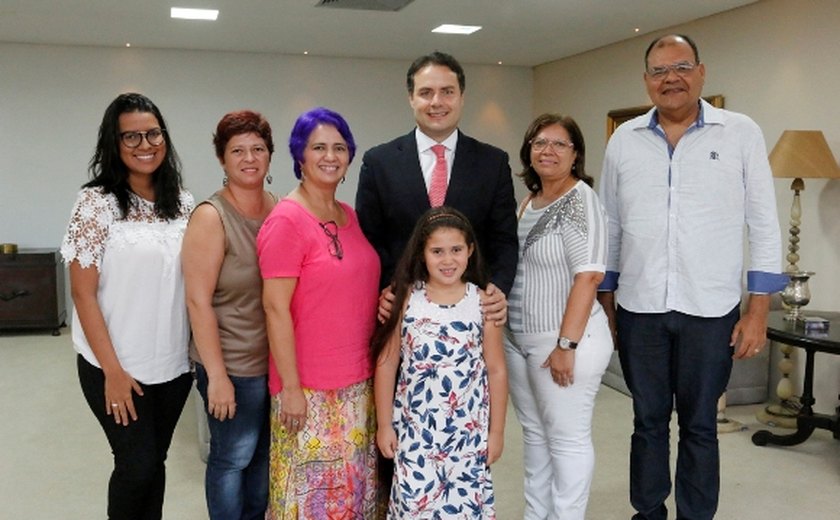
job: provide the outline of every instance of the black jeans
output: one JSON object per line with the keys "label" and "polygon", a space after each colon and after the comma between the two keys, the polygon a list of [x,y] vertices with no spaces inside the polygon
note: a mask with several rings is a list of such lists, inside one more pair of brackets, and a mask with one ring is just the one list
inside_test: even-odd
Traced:
{"label": "black jeans", "polygon": [[168,382],[150,385],[141,384],[144,396],[132,395],[138,420],[129,422],[128,426],[116,424],[113,417],[105,414],[104,371],[88,363],[80,354],[77,358],[78,374],[84,396],[104,431],[114,456],[114,469],[110,477],[108,493],[108,519],[113,520],[158,520],[162,517],[165,483],[165,461],[175,428],[191,388],[192,376],[186,373]]}

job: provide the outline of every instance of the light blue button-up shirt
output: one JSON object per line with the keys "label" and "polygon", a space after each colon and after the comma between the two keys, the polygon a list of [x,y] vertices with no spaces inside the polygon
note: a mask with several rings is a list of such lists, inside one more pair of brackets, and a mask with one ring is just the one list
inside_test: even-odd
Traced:
{"label": "light blue button-up shirt", "polygon": [[747,290],[754,293],[773,293],[784,287],[788,277],[781,274],[781,239],[772,177],[763,136],[759,127],[748,116],[716,108],[701,100],[699,118],[685,133],[675,147],[671,147],[658,121],[655,109],[620,126],[608,142],[600,185],[600,195],[609,219],[609,249],[606,278],[600,290],[615,290],[618,304],[633,312],[661,313],[673,310],[696,316],[719,317],[730,311],[741,299],[746,234],[749,252]]}

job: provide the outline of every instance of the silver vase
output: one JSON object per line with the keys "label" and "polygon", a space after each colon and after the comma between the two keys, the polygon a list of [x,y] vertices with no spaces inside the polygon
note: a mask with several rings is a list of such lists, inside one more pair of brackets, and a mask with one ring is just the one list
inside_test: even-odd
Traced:
{"label": "silver vase", "polygon": [[811,296],[808,281],[815,273],[808,271],[797,271],[785,273],[790,277],[789,283],[781,293],[781,298],[788,310],[785,316],[785,320],[800,320],[803,316],[801,308],[809,303]]}

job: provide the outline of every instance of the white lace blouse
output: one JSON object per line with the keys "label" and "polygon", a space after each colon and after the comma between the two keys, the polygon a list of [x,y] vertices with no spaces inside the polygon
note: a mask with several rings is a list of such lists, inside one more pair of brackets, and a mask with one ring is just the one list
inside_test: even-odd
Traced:
{"label": "white lace blouse", "polygon": [[[180,197],[182,212],[178,218],[168,221],[154,215],[154,204],[131,193],[129,213],[123,220],[114,194],[104,194],[101,188],[83,188],[78,195],[61,248],[64,263],[76,261],[84,268],[95,267],[99,272],[98,301],[118,358],[124,369],[137,380],[148,385],[169,381],[189,370],[188,359],[189,328],[180,258],[182,238],[195,201],[189,192],[182,191]],[[74,307],[72,327],[74,349],[93,365],[100,366],[89,345]]]}

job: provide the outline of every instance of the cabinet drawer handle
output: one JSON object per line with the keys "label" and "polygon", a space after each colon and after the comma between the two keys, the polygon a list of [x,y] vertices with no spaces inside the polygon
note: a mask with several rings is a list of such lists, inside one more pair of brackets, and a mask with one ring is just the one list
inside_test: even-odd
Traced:
{"label": "cabinet drawer handle", "polygon": [[0,293],[0,300],[6,301],[10,301],[18,297],[29,295],[29,291],[20,289],[18,290],[14,290],[10,293]]}

